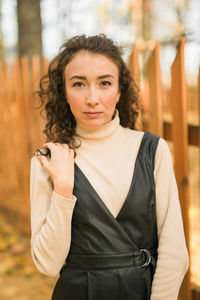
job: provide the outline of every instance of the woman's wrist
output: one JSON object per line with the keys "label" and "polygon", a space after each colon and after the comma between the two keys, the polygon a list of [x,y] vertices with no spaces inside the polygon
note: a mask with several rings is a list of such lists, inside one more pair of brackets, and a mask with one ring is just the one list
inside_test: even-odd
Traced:
{"label": "woman's wrist", "polygon": [[66,198],[72,199],[73,194],[72,191],[73,191],[72,188],[68,187],[67,187],[66,183],[64,184],[60,182],[54,182],[54,189],[55,193],[56,193]]}

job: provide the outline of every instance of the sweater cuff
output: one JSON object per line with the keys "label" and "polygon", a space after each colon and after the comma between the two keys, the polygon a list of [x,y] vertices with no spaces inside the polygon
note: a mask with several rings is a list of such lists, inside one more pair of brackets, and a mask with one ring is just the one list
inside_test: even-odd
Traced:
{"label": "sweater cuff", "polygon": [[57,193],[53,190],[52,196],[52,200],[56,203],[60,205],[65,207],[70,205],[74,206],[75,203],[77,199],[73,194],[72,197],[73,198],[66,198],[61,195]]}

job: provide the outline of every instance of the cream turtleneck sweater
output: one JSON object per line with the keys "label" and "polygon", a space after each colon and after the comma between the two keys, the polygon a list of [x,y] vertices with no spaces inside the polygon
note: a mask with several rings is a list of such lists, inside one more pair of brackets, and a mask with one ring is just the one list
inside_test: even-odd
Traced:
{"label": "cream turtleneck sweater", "polygon": [[[145,133],[124,128],[119,123],[119,117],[117,113],[111,122],[98,128],[92,129],[77,122],[77,139],[81,141],[81,146],[76,150],[77,154],[75,161],[92,185],[112,214],[116,217],[121,208],[129,190],[134,170],[135,162],[143,135]],[[177,189],[170,152],[166,142],[160,138],[156,152],[154,173],[156,196],[156,202],[157,224],[159,244],[158,249],[158,258],[156,270],[153,281],[152,288],[151,300],[176,300],[181,283],[188,268],[188,254],[185,242],[181,213]],[[30,194],[31,206],[31,228],[32,232],[31,243],[31,250],[33,261],[41,273],[51,276],[57,276],[61,268],[64,263],[69,251],[71,239],[71,219],[77,198],[69,199],[65,198],[54,192],[50,179],[47,173],[40,164],[39,161],[35,155],[31,160]]]}

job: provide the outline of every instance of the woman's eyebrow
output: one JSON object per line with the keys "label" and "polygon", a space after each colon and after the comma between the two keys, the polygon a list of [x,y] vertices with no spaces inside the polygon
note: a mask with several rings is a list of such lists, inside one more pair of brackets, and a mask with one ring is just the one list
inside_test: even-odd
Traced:
{"label": "woman's eyebrow", "polygon": [[106,75],[102,75],[97,78],[100,79],[111,77],[114,78],[114,76],[110,74],[104,74]]}
{"label": "woman's eyebrow", "polygon": [[84,76],[75,75],[71,77],[70,76],[69,80],[76,79],[86,79],[86,77]]}
{"label": "woman's eyebrow", "polygon": [[[69,80],[78,79],[84,80],[88,79],[84,76],[75,75],[71,77],[70,76]],[[104,74],[106,75],[102,75],[96,78],[100,79],[107,78],[109,77],[114,78],[114,76],[110,74]]]}

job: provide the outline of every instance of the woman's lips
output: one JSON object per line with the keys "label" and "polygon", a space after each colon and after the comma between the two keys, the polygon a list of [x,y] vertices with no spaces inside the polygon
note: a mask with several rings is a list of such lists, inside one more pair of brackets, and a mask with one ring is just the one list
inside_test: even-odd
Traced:
{"label": "woman's lips", "polygon": [[84,114],[88,116],[89,117],[93,118],[97,117],[101,114],[103,113],[101,112],[85,112]]}

